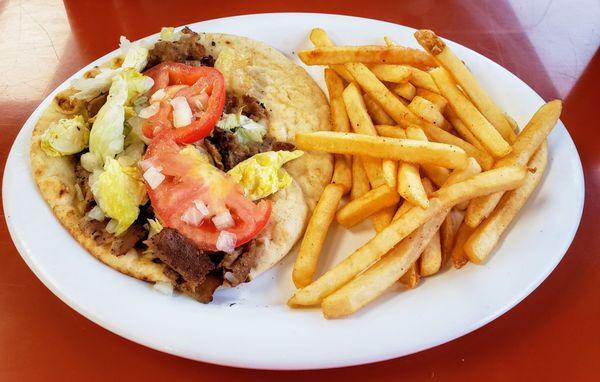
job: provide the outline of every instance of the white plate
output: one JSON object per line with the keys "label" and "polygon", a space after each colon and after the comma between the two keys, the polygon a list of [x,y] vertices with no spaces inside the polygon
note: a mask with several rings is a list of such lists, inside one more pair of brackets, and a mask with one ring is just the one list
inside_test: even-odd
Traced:
{"label": "white plate", "polygon": [[[557,265],[568,248],[578,227],[583,207],[584,187],[581,164],[575,147],[563,124],[559,123],[550,136],[550,164],[544,181],[491,259],[483,266],[470,265],[459,271],[449,270],[427,279],[415,290],[390,293],[359,313],[346,319],[326,321],[318,310],[290,310],[285,304],[293,289],[290,274],[294,254],[257,280],[234,289],[218,292],[212,305],[202,305],[185,296],[169,297],[155,292],[148,284],[123,275],[103,265],[86,253],[59,224],[39,194],[30,174],[29,157],[29,138],[36,120],[56,92],[66,87],[68,81],[47,97],[27,121],[15,141],[6,164],[3,191],[6,219],[15,244],[27,264],[52,292],[84,316],[113,332],[154,349],[197,360],[240,367],[274,369],[307,369],[335,367],[368,363],[406,355],[441,344],[475,330],[507,311],[534,290]],[[350,44],[381,44],[384,34],[404,45],[416,46],[411,28],[374,20],[335,15],[290,13],[250,15],[213,20],[190,25],[195,31],[224,32],[252,37],[272,45],[297,62],[294,52],[310,46],[307,37],[311,27],[322,26],[336,42]],[[457,44],[449,42],[497,102],[523,126],[543,101],[532,89],[506,70],[483,56]],[[373,234],[367,224],[350,232],[335,228],[324,249],[328,257],[321,269],[331,265],[366,241]],[[307,69],[322,86],[322,68],[313,67]],[[114,51],[73,75],[77,78],[91,66],[112,56]]]}

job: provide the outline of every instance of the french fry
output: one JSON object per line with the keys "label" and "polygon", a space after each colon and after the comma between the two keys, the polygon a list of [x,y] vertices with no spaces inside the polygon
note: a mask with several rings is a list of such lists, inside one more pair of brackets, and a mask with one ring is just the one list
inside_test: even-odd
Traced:
{"label": "french fry", "polygon": [[[326,297],[338,289],[378,260],[412,232],[426,222],[442,212],[446,212],[455,204],[483,195],[503,190],[513,189],[520,186],[525,178],[527,169],[521,166],[513,166],[496,169],[475,175],[465,181],[441,188],[433,194],[438,196],[430,199],[428,209],[423,209],[417,206],[413,207],[349,256],[312,283],[297,291],[287,303],[292,307],[317,305]],[[443,220],[443,216],[439,223]]]}
{"label": "french fry", "polygon": [[[329,38],[327,34],[323,29],[319,28],[314,28],[311,32],[309,37],[311,41],[316,47],[329,46],[334,46],[333,42]],[[354,80],[350,73],[347,71],[343,65],[330,65],[330,68],[336,72],[341,77],[348,82],[353,82]]]}
{"label": "french fry", "polygon": [[409,83],[396,83],[398,84],[394,84],[389,88],[393,91],[392,92],[401,97],[409,101],[413,99],[416,93],[416,89],[415,86]]}
{"label": "french fry", "polygon": [[418,269],[418,265],[419,259],[417,258],[408,268],[404,274],[400,277],[399,282],[405,285],[409,289],[416,287],[420,280],[420,274]]}
{"label": "french fry", "polygon": [[331,223],[335,215],[336,210],[344,192],[343,186],[330,184],[325,187],[310,219],[297,256],[292,273],[292,277],[295,285],[299,288],[303,287],[311,283],[316,269],[319,257]]}
{"label": "french fry", "polygon": [[397,189],[399,194],[405,199],[411,203],[419,206],[423,208],[427,208],[429,203],[426,193],[420,178],[418,165],[410,163],[401,163],[398,172],[398,182]]}
{"label": "french fry", "polygon": [[454,219],[451,213],[448,213],[441,225],[439,232],[440,233],[441,251],[442,254],[441,259],[441,267],[445,264],[451,256],[452,248],[453,248],[456,231],[454,224]]}
{"label": "french fry", "polygon": [[462,138],[478,149],[485,152],[485,148],[483,146],[480,142],[471,132],[468,128],[462,121],[455,112],[449,104],[446,108],[446,112],[445,114],[449,122],[455,129]]}
{"label": "french fry", "polygon": [[510,145],[495,128],[460,91],[453,82],[447,71],[440,67],[430,71],[430,74],[443,95],[456,112],[459,117],[469,129],[474,136],[479,140],[489,153],[498,158],[505,156],[511,151]]}
{"label": "french fry", "polygon": [[306,133],[297,133],[295,137],[296,146],[300,149],[307,150],[323,151],[332,153],[358,155],[384,159],[398,160],[412,163],[429,164],[450,168],[460,168],[465,166],[467,161],[467,155],[462,149],[456,146],[439,143],[410,140],[406,140],[352,133],[342,133],[325,131]]}
{"label": "french fry", "polygon": [[396,65],[376,64],[369,67],[372,72],[382,81],[385,81],[395,83],[404,83],[408,82],[411,76],[411,72],[406,66],[400,65]]}
{"label": "french fry", "polygon": [[411,74],[409,81],[418,88],[422,89],[439,94],[439,89],[433,80],[428,72],[411,66],[406,66],[406,68],[410,70]]}
{"label": "french fry", "polygon": [[450,254],[454,268],[459,269],[466,264],[468,260],[464,250],[464,245],[474,230],[474,229],[465,224],[464,220],[463,222],[459,227],[456,233],[453,248]]}
{"label": "french fry", "polygon": [[391,223],[393,217],[397,209],[397,203],[380,211],[376,213],[372,216],[372,220],[374,228],[376,232],[380,232]]}
{"label": "french fry", "polygon": [[337,222],[347,228],[350,228],[359,223],[373,214],[383,209],[397,204],[400,199],[398,194],[395,189],[386,185],[383,185],[368,192],[362,196],[353,200],[340,209],[336,215]]}
{"label": "french fry", "polygon": [[387,185],[394,188],[397,186],[398,164],[398,162],[396,161],[386,159],[382,161],[382,169],[383,177],[385,180]]}
{"label": "french fry", "polygon": [[443,114],[448,103],[448,102],[445,98],[437,93],[424,88],[418,87],[415,95],[426,99],[435,105],[438,110]]}
{"label": "french fry", "polygon": [[401,124],[404,128],[409,124],[420,124],[420,118],[415,115],[401,102],[399,98],[392,93],[364,64],[358,63],[349,63],[346,67],[364,91],[372,97],[396,123]]}
{"label": "french fry", "polygon": [[386,47],[382,46],[326,46],[298,52],[298,56],[303,63],[307,65],[326,65],[352,63],[358,62],[368,64],[405,64],[423,68],[434,67],[438,65],[433,58],[428,54],[422,51],[416,49],[399,46]]}
{"label": "french fry", "polygon": [[372,97],[368,94],[364,94],[363,99],[368,112],[373,121],[377,124],[382,125],[394,125],[395,122],[376,101],[374,101]]}
{"label": "french fry", "polygon": [[[378,136],[376,131],[368,113],[359,89],[354,82],[347,86],[342,95],[351,124],[353,129],[356,133],[373,136]],[[383,178],[382,160],[367,156],[363,156],[362,161],[372,188],[375,188],[386,183],[384,176]]]}
{"label": "french fry", "polygon": [[348,158],[342,155],[336,155],[334,158],[334,169],[332,177],[331,183],[336,184],[342,186],[344,190],[344,195],[351,191],[352,185],[352,174],[350,158]]}
{"label": "french fry", "polygon": [[440,270],[442,263],[442,252],[441,247],[440,234],[439,229],[430,240],[430,241],[423,251],[420,258],[419,265],[420,266],[419,271],[420,275],[424,277],[430,276],[436,274]]}
{"label": "french fry", "polygon": [[480,85],[476,78],[467,68],[461,59],[457,57],[445,43],[430,30],[420,30],[415,33],[415,37],[421,46],[431,54],[454,78],[482,114],[495,128],[507,142],[511,143],[516,139],[516,134],[505,117],[503,112],[493,101]]}
{"label": "french fry", "polygon": [[486,151],[478,149],[473,145],[466,141],[432,124],[421,124],[421,126],[430,141],[451,144],[460,147],[471,157],[475,158],[479,163],[483,169],[488,170],[494,165],[494,159]]}
{"label": "french fry", "polygon": [[535,170],[528,174],[524,185],[519,188],[506,193],[505,194],[492,214],[477,227],[464,245],[464,251],[471,262],[476,263],[480,263],[484,261],[495,248],[504,232],[525,204],[540,182],[543,176],[547,163],[547,143],[544,141],[527,166]]}
{"label": "french fry", "polygon": [[429,122],[439,127],[443,128],[446,130],[448,129],[443,127],[448,125],[445,119],[438,109],[433,103],[426,99],[418,96],[415,96],[407,107],[414,113]]}
{"label": "french fry", "polygon": [[[450,174],[450,171],[447,169],[442,167],[431,165],[421,165],[423,171],[430,180],[439,187],[443,185]],[[423,141],[429,141],[426,135],[421,128],[414,126],[409,126],[406,130],[407,139],[411,139]]]}
{"label": "french fry", "polygon": [[[463,168],[454,170],[447,178],[444,184],[449,185],[457,183],[463,181],[467,179],[471,176],[480,173],[482,170],[480,165],[475,159],[470,157],[468,160],[468,164]],[[468,202],[467,202],[456,205],[455,207],[460,210],[464,210],[468,207]]]}
{"label": "french fry", "polygon": [[351,200],[355,200],[368,192],[370,188],[369,180],[361,160],[359,156],[352,156],[352,179]]}
{"label": "french fry", "polygon": [[406,139],[405,129],[395,125],[375,125],[375,127],[379,135],[382,136],[400,139]]}
{"label": "french fry", "polygon": [[519,128],[517,123],[512,117],[507,114],[505,114],[505,117],[508,122],[515,133],[516,134],[518,135],[519,131]]}
{"label": "french fry", "polygon": [[359,276],[322,301],[322,307],[323,313],[326,318],[336,318],[346,316],[355,312],[379,296],[397,281],[417,259],[431,238],[438,230],[440,224],[446,214],[447,210],[439,213],[412,233],[383,258]]}
{"label": "french fry", "polygon": [[[513,144],[513,152],[508,156],[498,161],[495,166],[496,167],[511,165],[526,165],[535,152],[545,140],[558,121],[562,108],[562,103],[558,99],[545,104],[535,113]],[[494,209],[502,197],[501,192],[484,198],[479,198],[472,201],[469,205],[465,219],[466,224],[473,228],[479,225]]]}

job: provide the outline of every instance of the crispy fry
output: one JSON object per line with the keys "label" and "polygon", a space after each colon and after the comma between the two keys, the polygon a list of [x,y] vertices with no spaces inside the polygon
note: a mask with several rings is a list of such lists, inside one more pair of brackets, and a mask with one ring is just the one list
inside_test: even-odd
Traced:
{"label": "crispy fry", "polygon": [[[448,185],[456,183],[463,181],[467,179],[472,175],[480,173],[482,169],[478,162],[473,158],[469,157],[467,166],[461,169],[457,169],[450,174],[447,178],[444,184]],[[468,207],[468,202],[457,204],[456,208],[460,210],[464,210]]]}
{"label": "crispy fry", "polygon": [[512,117],[507,114],[505,114],[505,117],[510,125],[514,132],[518,135],[519,131],[519,128],[517,123]]}
{"label": "crispy fry", "polygon": [[342,288],[325,299],[322,304],[323,313],[326,318],[336,318],[352,314],[379,296],[388,288],[396,282],[418,258],[420,254],[437,230],[447,211],[441,212],[411,234],[399,244],[382,259]]}
{"label": "crispy fry", "polygon": [[438,65],[431,56],[424,52],[416,49],[399,46],[386,47],[370,45],[372,46],[326,46],[298,52],[299,58],[307,65],[326,65],[352,63],[357,62],[371,64],[406,64],[422,68],[433,67]]}
{"label": "crispy fry", "polygon": [[441,247],[440,234],[439,229],[431,239],[423,251],[420,258],[419,265],[420,266],[419,271],[420,275],[424,277],[430,276],[437,273],[440,269],[442,264],[442,254]]}
{"label": "crispy fry", "polygon": [[454,226],[454,218],[450,212],[446,217],[442,223],[439,231],[440,235],[441,250],[442,254],[441,259],[441,267],[445,264],[451,256],[452,248],[453,248],[456,231],[456,229]]}
{"label": "crispy fry", "polygon": [[415,96],[407,107],[414,113],[429,122],[439,127],[443,127],[447,122],[445,124],[445,119],[438,109],[433,103],[426,99],[418,96]]}
{"label": "crispy fry", "polygon": [[450,254],[452,260],[453,266],[457,269],[459,269],[467,263],[468,261],[467,257],[464,251],[464,245],[474,230],[474,229],[465,224],[464,220],[463,222],[459,227],[456,233],[453,248]]}
{"label": "crispy fry", "polygon": [[450,73],[482,114],[495,128],[507,142],[512,143],[516,137],[514,130],[512,129],[503,112],[493,101],[480,85],[476,78],[467,68],[461,59],[458,58],[444,42],[431,31],[427,30],[420,30],[415,33],[415,37],[420,44],[424,48],[435,57],[438,62]]}
{"label": "crispy fry", "polygon": [[[334,46],[333,42],[329,38],[327,34],[323,29],[319,28],[314,28],[311,32],[309,37],[311,41],[316,47],[329,46]],[[348,82],[353,82],[354,80],[350,73],[347,71],[343,65],[330,65],[330,68],[336,72],[341,77]]]}
{"label": "crispy fry", "polygon": [[405,129],[395,125],[375,125],[375,127],[379,135],[382,136],[400,139],[406,139]]}
{"label": "crispy fry", "polygon": [[324,76],[329,95],[332,127],[334,131],[343,132],[350,132],[350,124],[343,98],[344,86],[342,79],[331,69],[325,69]]}
{"label": "crispy fry", "polygon": [[[422,170],[430,180],[439,187],[443,185],[451,172],[447,169],[442,167],[431,165],[421,165]],[[428,141],[427,137],[421,128],[414,126],[409,126],[406,130],[407,139],[411,139],[423,141]]]}
{"label": "crispy fry", "polygon": [[344,190],[344,195],[351,191],[352,185],[352,174],[350,158],[343,155],[336,155],[334,158],[334,169],[332,177],[331,183],[336,184],[342,186]]}
{"label": "crispy fry", "polygon": [[[562,103],[558,99],[547,103],[538,110],[517,138],[513,145],[513,152],[507,157],[502,159],[496,163],[495,167],[511,165],[526,165],[535,152],[545,140],[547,136],[556,124],[560,115],[562,108]],[[501,192],[484,198],[479,198],[472,201],[469,205],[465,218],[465,222],[471,227],[476,227],[492,212],[502,197]]]}
{"label": "crispy fry", "polygon": [[474,136],[479,140],[489,153],[496,157],[500,158],[510,153],[511,149],[509,144],[495,128],[460,91],[453,82],[447,71],[440,67],[432,70],[430,73],[444,97],[445,97],[456,112],[459,117],[469,129]]}
{"label": "crispy fry", "polygon": [[409,101],[413,99],[416,93],[416,89],[415,86],[409,83],[396,83],[398,84],[394,84],[389,88],[393,91],[392,92],[401,97]]}
{"label": "crispy fry", "polygon": [[383,209],[397,204],[400,199],[398,194],[395,189],[386,185],[383,185],[370,191],[358,198],[353,200],[340,209],[336,215],[337,222],[347,228],[354,226],[373,214]]}
{"label": "crispy fry", "polygon": [[[373,136],[377,136],[377,132],[374,127],[368,113],[359,89],[355,83],[350,83],[343,92],[343,100],[353,129],[355,133]],[[375,188],[386,183],[384,176],[383,178],[382,162],[380,159],[364,156],[362,159],[365,170],[370,181],[371,187]]]}
{"label": "crispy fry", "polygon": [[398,162],[392,160],[384,159],[382,162],[382,173],[387,185],[394,188],[397,186],[398,164]]}
{"label": "crispy fry", "polygon": [[465,166],[467,161],[467,154],[460,147],[439,143],[407,140],[351,133],[343,133],[324,131],[308,133],[297,133],[295,137],[296,146],[300,149],[323,151],[332,153],[368,156],[379,158],[405,161],[410,163],[431,164],[448,168],[460,168]]}
{"label": "crispy fry", "polygon": [[473,145],[460,138],[437,127],[432,124],[422,124],[421,126],[430,141],[451,144],[460,147],[471,157],[475,158],[479,163],[483,169],[488,170],[493,166],[494,160],[487,152],[478,149]]}
{"label": "crispy fry", "polygon": [[423,208],[427,208],[429,203],[426,193],[420,178],[418,165],[410,163],[401,163],[398,172],[398,193],[412,204],[417,205]]}
{"label": "crispy fry", "polygon": [[380,211],[372,215],[372,219],[373,225],[376,232],[380,232],[391,223],[393,217],[395,213],[397,208],[397,203]]}
{"label": "crispy fry", "polygon": [[505,194],[492,214],[477,227],[464,246],[464,251],[471,262],[480,263],[486,259],[496,246],[504,232],[538,186],[543,176],[547,163],[547,143],[544,141],[527,166],[536,170],[529,173],[523,186],[519,188],[506,193]]}
{"label": "crispy fry", "polygon": [[370,189],[369,179],[368,178],[360,157],[354,156],[352,159],[352,179],[351,200],[358,198],[367,193]]}
{"label": "crispy fry", "polygon": [[416,96],[418,96],[426,99],[435,105],[438,110],[442,113],[445,111],[448,101],[442,96],[435,92],[422,88],[417,88]]}
{"label": "crispy fry", "polygon": [[382,81],[397,83],[404,83],[408,82],[411,76],[411,72],[406,66],[400,65],[396,65],[377,64],[369,66],[369,67],[372,72]]}
{"label": "crispy fry", "polygon": [[[418,269],[418,265],[419,259],[417,258],[408,268],[404,274],[400,277],[399,282],[405,285],[409,289],[416,287],[420,280],[420,274]],[[393,252],[394,250],[390,251]]]}
{"label": "crispy fry", "polygon": [[395,122],[385,111],[369,94],[365,94],[363,97],[367,110],[372,119],[376,124],[383,125],[394,125]]}
{"label": "crispy fry", "polygon": [[450,209],[453,205],[475,197],[503,190],[513,189],[520,186],[525,178],[527,170],[525,167],[514,166],[491,170],[474,176],[465,181],[441,188],[433,194],[438,196],[430,199],[428,208],[413,207],[349,256],[312,283],[297,291],[288,302],[289,307],[317,305],[326,297],[338,289],[379,259],[398,243],[421,225],[435,216]]}
{"label": "crispy fry", "polygon": [[445,114],[449,122],[455,129],[462,138],[478,149],[485,152],[485,149],[481,143],[471,132],[468,128],[462,121],[455,112],[449,104],[446,108],[446,112]]}
{"label": "crispy fry", "polygon": [[325,187],[310,219],[297,256],[292,273],[292,277],[295,285],[299,288],[306,286],[311,282],[316,269],[319,257],[330,225],[335,215],[336,210],[344,192],[343,187],[334,184],[330,184]]}
{"label": "crispy fry", "polygon": [[410,69],[411,75],[409,81],[418,88],[439,94],[439,89],[433,80],[428,72],[411,66],[405,66],[409,71]]}
{"label": "crispy fry", "polygon": [[409,124],[420,124],[420,118],[415,115],[401,102],[399,98],[392,93],[364,64],[356,63],[346,64],[346,67],[361,87],[368,94],[378,103],[393,120],[405,127]]}

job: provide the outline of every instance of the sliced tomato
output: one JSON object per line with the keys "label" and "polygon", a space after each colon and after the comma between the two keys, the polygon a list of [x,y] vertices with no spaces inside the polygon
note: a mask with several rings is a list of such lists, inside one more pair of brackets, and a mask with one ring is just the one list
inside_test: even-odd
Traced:
{"label": "sliced tomato", "polygon": [[[164,225],[175,229],[195,243],[200,249],[213,251],[217,250],[216,244],[220,233],[209,217],[215,212],[227,208],[234,220],[234,226],[225,229],[236,236],[236,247],[240,246],[254,238],[260,233],[267,223],[271,212],[271,202],[264,200],[256,204],[244,197],[241,187],[221,171],[210,165],[188,155],[181,154],[181,148],[168,134],[164,133],[153,139],[144,157],[144,161],[161,170],[166,179],[155,189],[147,188],[153,209]],[[183,222],[182,217],[188,209],[194,207],[194,201],[201,201],[206,204],[211,214],[198,226]]]}
{"label": "sliced tomato", "polygon": [[[192,108],[195,120],[189,125],[174,129],[171,117],[171,105],[166,101],[162,101],[160,111],[152,117],[146,120],[143,126],[143,132],[148,138],[152,138],[156,134],[165,129],[173,129],[173,137],[177,143],[193,143],[209,135],[221,116],[225,101],[225,83],[223,75],[216,69],[204,66],[196,67],[174,62],[164,62],[144,72],[146,76],[153,78],[155,84],[149,93],[154,94],[155,91],[175,85],[187,85],[176,92],[175,96],[184,96]],[[193,99],[203,94],[207,95],[206,105],[199,103]]]}

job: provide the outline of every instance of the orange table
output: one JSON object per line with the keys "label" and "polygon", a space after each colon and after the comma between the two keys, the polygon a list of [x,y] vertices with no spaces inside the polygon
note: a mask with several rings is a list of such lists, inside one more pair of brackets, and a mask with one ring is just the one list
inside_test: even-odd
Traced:
{"label": "orange table", "polygon": [[477,331],[447,344],[414,355],[372,365],[325,371],[287,372],[252,371],[215,366],[182,359],[145,348],[115,335],[90,322],[65,305],[40,283],[19,256],[11,241],[3,219],[0,230],[0,381],[67,380],[168,380],[271,381],[376,379],[484,381],[529,380],[595,380],[600,372],[600,230],[597,219],[600,214],[600,156],[597,91],[600,84],[599,28],[600,6],[597,0],[578,1],[495,1],[346,1],[337,3],[303,0],[249,2],[155,1],[7,1],[0,2],[0,149],[3,166],[14,138],[29,114],[52,89],[85,64],[114,49],[121,33],[133,40],[155,32],[161,27],[239,14],[284,11],[302,11],[349,14],[385,20],[418,28],[426,27],[486,55],[517,75],[546,99],[562,98],[565,102],[562,118],[574,139],[582,159],[586,178],[586,204],[580,229],[572,246],[556,270],[536,291],[508,313]]}

